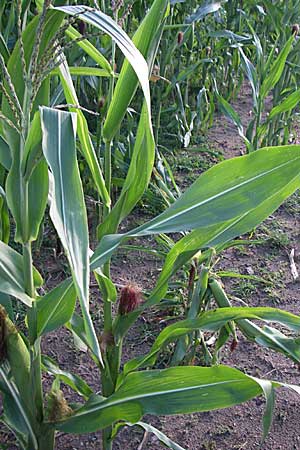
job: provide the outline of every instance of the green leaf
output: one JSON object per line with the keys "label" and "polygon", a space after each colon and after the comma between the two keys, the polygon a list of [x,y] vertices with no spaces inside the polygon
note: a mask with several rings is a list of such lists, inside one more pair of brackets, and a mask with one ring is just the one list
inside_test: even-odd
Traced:
{"label": "green leaf", "polygon": [[272,424],[273,414],[275,402],[275,390],[273,384],[268,380],[259,379],[255,377],[252,378],[261,386],[261,387],[265,397],[266,401],[266,405],[263,417],[263,442],[265,439],[270,429]]}
{"label": "green leaf", "polygon": [[3,58],[5,63],[7,63],[9,59],[10,54],[7,46],[2,34],[0,32],[0,54],[1,54]]}
{"label": "green leaf", "polygon": [[263,99],[267,96],[271,89],[273,89],[280,79],[283,72],[285,66],[286,60],[292,47],[292,44],[294,40],[294,36],[291,36],[270,68],[269,72],[262,84],[260,94]]}
{"label": "green leaf", "polygon": [[[236,322],[241,331],[248,339],[266,347],[282,353],[297,363],[300,361],[300,355],[299,338],[287,337],[279,331],[268,326],[261,327],[247,319],[243,319]],[[218,306],[222,308],[232,306],[223,288],[218,281],[214,279],[209,281],[209,287],[211,290]]]}
{"label": "green leaf", "polygon": [[135,47],[131,50],[133,58],[124,52],[126,59],[123,64],[114,92],[113,98],[109,108],[103,129],[103,136],[107,141],[111,141],[114,137],[119,128],[129,105],[137,89],[139,79],[144,93],[149,115],[149,122],[151,117],[150,104],[150,99],[148,91],[149,87],[148,82],[148,66],[143,57],[147,59],[152,48],[152,44],[156,36],[163,19],[168,4],[168,0],[154,0],[150,9],[142,22],[139,26],[133,37],[132,42],[127,44],[129,49],[134,44]]}
{"label": "green leaf", "polygon": [[257,207],[238,217],[230,221],[224,223],[211,226],[204,229],[196,229],[177,242],[168,254],[155,288],[149,300],[150,305],[156,303],[163,296],[166,289],[166,283],[171,276],[186,263],[203,247],[216,247],[225,243],[234,237],[239,236],[254,228],[279,207],[284,200],[295,191],[298,181],[292,181],[266,200]]}
{"label": "green leaf", "polygon": [[87,218],[82,186],[76,156],[76,114],[43,107],[41,111],[41,118],[43,134],[43,152],[53,175],[50,210],[50,215],[67,255],[77,293],[83,314],[85,329],[89,345],[101,363],[102,361],[100,350],[97,338],[89,312],[89,243]]}
{"label": "green leaf", "polygon": [[271,111],[268,117],[269,120],[273,119],[276,115],[289,111],[290,111],[296,107],[300,101],[300,89],[297,90],[291,94],[278,105],[274,106]]}
{"label": "green leaf", "polygon": [[155,155],[155,145],[152,130],[149,126],[149,119],[146,104],[144,103],[140,119],[131,161],[121,193],[116,203],[111,211],[99,228],[99,235],[102,236],[117,230],[119,224],[132,210],[143,194],[150,181]]}
{"label": "green leaf", "polygon": [[[108,235],[102,238],[91,259],[91,268],[95,269],[105,263],[122,242],[129,238],[155,234],[176,232],[197,229],[191,237],[197,240],[198,249],[208,246],[214,246],[220,242],[224,243],[228,240],[236,237],[254,227],[275,210],[285,198],[292,194],[299,187],[300,159],[300,146],[291,146],[273,147],[265,148],[251,154],[221,162],[202,174],[185,193],[166,210],[155,218],[139,227],[124,234]],[[196,236],[201,232],[206,234],[206,240]]]}
{"label": "green leaf", "polygon": [[0,187],[0,240],[7,244],[9,242],[10,234],[10,220],[6,197],[5,193],[1,186]]}
{"label": "green leaf", "polygon": [[[18,242],[24,243],[36,240],[39,232],[40,226],[46,207],[48,195],[48,176],[47,165],[44,159],[40,160],[33,170],[29,180],[25,181],[21,171],[19,155],[14,153],[13,162],[6,181],[6,192],[8,205],[14,217],[16,223],[15,240]],[[28,201],[26,215],[24,218],[24,193],[28,190]]]}
{"label": "green leaf", "polygon": [[36,302],[37,314],[37,335],[40,336],[56,329],[63,325],[70,320],[74,310],[76,299],[76,291],[72,279],[65,280],[44,296],[38,298]]}
{"label": "green leaf", "polygon": [[[56,9],[71,15],[76,15],[76,17],[104,31],[112,37],[134,69],[143,89],[148,109],[150,113],[150,93],[148,77],[148,67],[144,58],[124,31],[118,26],[114,20],[100,11],[84,6],[66,6],[57,8]],[[118,108],[120,108],[120,102],[124,103],[125,96],[128,95],[124,90],[118,101]],[[115,123],[115,119],[113,120],[108,112],[107,122],[111,128],[113,122]],[[117,85],[122,82],[122,71],[121,73]],[[116,87],[114,96],[117,96],[118,86]],[[110,140],[106,134],[104,133],[105,140]],[[127,105],[123,111],[123,115],[125,114]],[[129,86],[127,86],[129,91],[131,90]],[[113,127],[115,130],[115,125]]]}
{"label": "green leaf", "polygon": [[104,71],[105,75],[101,76],[110,76],[115,75],[110,64],[108,61],[87,39],[79,40],[82,36],[74,27],[70,26],[66,31],[67,36],[76,41],[77,45],[85,51],[85,53],[89,55]]}
{"label": "green leaf", "polygon": [[[78,126],[77,132],[81,145],[81,150],[85,158],[90,170],[97,190],[105,205],[109,206],[111,201],[105,185],[105,183],[97,156],[90,137],[87,122],[83,113],[80,109],[74,109],[70,108],[70,110],[77,114]],[[66,60],[59,66],[60,75],[60,79],[67,102],[77,106],[79,103]]]}
{"label": "green leaf", "polygon": [[244,133],[244,131],[242,123],[239,115],[238,114],[228,102],[222,96],[217,93],[216,92],[216,96],[219,103],[220,108],[224,115],[238,128],[238,132],[240,136],[244,141],[247,147],[251,152],[252,149],[252,145]]}
{"label": "green leaf", "polygon": [[[140,199],[148,186],[151,177],[155,154],[155,144],[153,136],[150,113],[145,99],[143,106],[137,132],[136,139],[130,164],[125,181],[122,185],[122,190],[119,199],[112,210],[98,229],[98,237],[116,231],[120,222],[129,214]],[[135,34],[133,40],[134,43],[141,52],[148,60],[148,64],[151,69],[157,52],[163,29],[163,16],[167,2],[164,0],[155,0],[149,12]],[[132,68],[126,60],[122,66],[121,74],[107,115],[111,114],[112,120],[116,119],[115,126],[118,127],[122,118],[122,106],[120,107],[120,97],[125,103],[130,102],[131,88],[133,96],[137,83],[137,79]],[[113,127],[108,118],[104,125],[104,136],[108,128],[109,132]],[[123,96],[125,91],[127,99]]]}
{"label": "green leaf", "polygon": [[7,170],[9,170],[11,166],[12,160],[11,152],[9,146],[5,140],[0,136],[0,164]]}
{"label": "green leaf", "polygon": [[226,30],[213,31],[208,33],[209,36],[213,38],[224,38],[231,39],[231,40],[239,42],[240,41],[245,41],[250,40],[250,36],[244,35],[240,35],[235,33],[230,30],[228,30],[224,29]]}
{"label": "green leaf", "polygon": [[224,307],[216,310],[204,312],[201,316],[194,319],[188,319],[180,321],[166,327],[159,335],[156,339],[149,353],[144,357],[140,357],[130,361],[125,366],[124,371],[125,375],[130,371],[136,370],[141,367],[145,367],[154,364],[156,359],[157,354],[161,351],[162,347],[168,343],[177,339],[177,338],[198,330],[205,331],[218,331],[230,321],[239,321],[243,319],[253,319],[276,322],[281,324],[295,331],[300,332],[300,317],[290,313],[275,308],[261,307]]}
{"label": "green leaf", "polygon": [[14,318],[14,313],[12,305],[12,301],[10,296],[6,294],[1,292],[0,295],[0,305],[2,305],[5,309],[11,321],[12,320],[13,322]]}
{"label": "green leaf", "polygon": [[77,375],[61,369],[50,357],[43,355],[42,360],[43,370],[54,376],[59,378],[59,380],[69,386],[80,395],[81,395],[87,400],[93,393],[93,391],[87,383],[81,378]]}
{"label": "green leaf", "polygon": [[242,320],[236,323],[241,331],[248,339],[252,340],[258,344],[284,354],[286,356],[293,360],[296,364],[300,362],[300,342],[299,338],[294,338],[288,337],[278,330],[268,326],[260,327],[248,320]]}
{"label": "green leaf", "polygon": [[179,367],[161,370],[153,370],[130,373],[116,392],[104,401],[102,399],[90,405],[83,406],[70,418],[57,424],[57,428],[65,432],[78,433],[95,431],[108,426],[118,420],[124,420],[132,423],[136,422],[145,414],[165,415],[191,413],[224,408],[242,403],[262,393],[260,385],[253,379],[237,370],[225,366],[209,367]]}
{"label": "green leaf", "polygon": [[239,51],[242,58],[242,65],[249,81],[252,89],[254,106],[257,107],[258,100],[259,94],[259,85],[257,72],[254,66],[250,60],[248,59],[243,50],[240,46]]}
{"label": "green leaf", "polygon": [[97,281],[100,284],[102,293],[106,296],[105,297],[108,301],[115,302],[117,299],[117,291],[115,286],[111,279],[105,275],[104,274],[100,268],[97,268],[94,273]]}
{"label": "green leaf", "polygon": [[[32,300],[25,292],[24,282],[23,267],[23,259],[21,255],[7,245],[0,241],[0,292],[10,295],[17,298],[23,302],[26,306],[31,306]],[[41,286],[43,281],[42,279],[36,270],[34,270],[35,286]]]}
{"label": "green leaf", "polygon": [[4,411],[4,420],[12,429],[16,430],[21,439],[33,450],[38,450],[38,445],[33,426],[32,425],[31,420],[26,410],[26,406],[23,405],[18,392],[14,384],[8,375],[6,370],[0,365],[0,376],[1,390],[4,391],[3,405]]}
{"label": "green leaf", "polygon": [[[70,74],[73,76],[90,76],[105,77],[109,76],[105,70],[94,67],[79,67],[75,66],[73,67],[69,67]],[[58,75],[60,74],[59,69],[54,69],[51,73],[51,75]]]}
{"label": "green leaf", "polygon": [[222,6],[222,3],[226,3],[228,1],[226,0],[222,0],[224,1],[214,2],[205,2],[205,4],[199,7],[193,14],[188,17],[187,18],[185,22],[189,24],[201,20],[207,15],[211,13],[217,12]]}
{"label": "green leaf", "polygon": [[151,433],[155,435],[159,441],[165,445],[167,447],[173,450],[185,450],[185,449],[173,441],[169,438],[163,433],[152,425],[142,422],[138,422],[134,424],[131,424],[127,422],[126,425],[131,426],[138,426],[144,429],[147,433]]}

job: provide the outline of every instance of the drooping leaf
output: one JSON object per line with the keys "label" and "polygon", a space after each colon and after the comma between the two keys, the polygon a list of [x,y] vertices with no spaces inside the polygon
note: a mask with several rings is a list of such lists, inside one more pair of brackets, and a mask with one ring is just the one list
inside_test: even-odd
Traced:
{"label": "drooping leaf", "polygon": [[[0,241],[0,291],[4,293],[12,296],[17,298],[23,302],[26,306],[31,306],[32,300],[25,292],[24,278],[23,269],[23,259],[21,255],[7,245]],[[35,269],[34,272],[35,286],[41,286],[43,281],[38,272]]]}
{"label": "drooping leaf", "polygon": [[240,116],[238,114],[234,109],[227,101],[227,100],[220,95],[216,93],[216,96],[221,110],[226,117],[237,127],[239,135],[244,141],[247,147],[251,152],[252,149],[252,145],[244,133],[244,131]]}
{"label": "drooping leaf", "polygon": [[150,433],[154,434],[159,441],[164,444],[164,446],[173,450],[185,450],[185,449],[173,441],[167,436],[159,430],[153,426],[144,422],[138,422],[134,424],[131,424],[127,422],[126,425],[131,426],[136,426],[140,427],[148,433]]}
{"label": "drooping leaf", "polygon": [[93,391],[89,385],[81,378],[77,375],[61,369],[50,357],[43,355],[42,358],[43,369],[52,375],[57,377],[64,383],[69,386],[75,391],[79,394],[83,396],[87,400],[93,393]]}
{"label": "drooping leaf", "polygon": [[245,319],[254,319],[275,322],[279,323],[295,331],[299,332],[300,328],[300,317],[290,313],[275,308],[261,307],[224,307],[216,310],[204,312],[201,316],[194,319],[188,319],[180,321],[166,327],[159,335],[155,341],[149,353],[144,357],[140,357],[127,363],[124,370],[125,374],[131,371],[136,370],[141,367],[154,364],[156,356],[163,346],[172,341],[193,331],[201,330],[202,331],[215,331],[219,330],[230,321],[242,321]]}
{"label": "drooping leaf", "polygon": [[0,383],[1,389],[4,393],[3,399],[4,417],[4,422],[11,428],[16,431],[18,436],[25,445],[34,450],[38,450],[38,445],[37,440],[31,420],[25,406],[23,405],[18,392],[14,384],[8,374],[6,368],[0,365]]}
{"label": "drooping leaf", "polygon": [[275,210],[285,198],[292,194],[299,187],[300,159],[300,146],[269,147],[242,157],[235,158],[219,163],[200,176],[186,192],[166,210],[161,214],[137,228],[124,234],[108,235],[101,240],[91,259],[91,265],[92,269],[99,267],[109,258],[122,242],[129,238],[154,234],[193,230],[197,229],[208,236],[201,242],[198,248],[215,245],[238,236],[255,226]]}
{"label": "drooping leaf", "polygon": [[[86,6],[67,6],[56,8],[56,9],[71,15],[76,15],[76,17],[104,31],[112,37],[134,69],[143,89],[148,109],[150,112],[150,94],[148,76],[148,67],[144,58],[124,31],[118,26],[114,20],[105,14],[98,10],[95,10]],[[119,101],[124,101],[125,93],[124,91]],[[112,127],[112,118],[107,119]],[[122,76],[122,73],[119,78],[119,83]],[[105,134],[104,134],[105,138],[110,141]],[[125,115],[126,109],[125,107],[124,113]]]}
{"label": "drooping leaf", "polygon": [[[143,72],[142,77],[134,63],[134,59],[124,52],[126,59],[123,64],[118,81],[115,88],[113,98],[109,108],[103,129],[103,136],[107,141],[111,141],[119,128],[128,107],[134,95],[138,85],[139,78],[144,94],[150,121],[151,114],[150,107],[150,97],[148,98],[149,87],[147,87],[148,81],[149,69],[147,64],[142,57],[143,62],[139,69]],[[153,42],[161,24],[168,4],[168,0],[155,0],[147,14],[135,33],[132,40],[137,49],[138,54],[147,60]],[[139,64],[139,59],[136,59],[136,63]]]}
{"label": "drooping leaf", "polygon": [[207,411],[224,408],[242,403],[262,393],[261,386],[255,380],[239,371],[225,366],[215,367],[178,367],[169,369],[134,372],[127,375],[122,384],[116,392],[105,400],[101,399],[81,408],[70,418],[57,424],[57,428],[65,432],[79,433],[84,432],[92,432],[108,426],[118,420],[124,420],[133,423],[139,421],[144,414],[164,415],[189,413]]}

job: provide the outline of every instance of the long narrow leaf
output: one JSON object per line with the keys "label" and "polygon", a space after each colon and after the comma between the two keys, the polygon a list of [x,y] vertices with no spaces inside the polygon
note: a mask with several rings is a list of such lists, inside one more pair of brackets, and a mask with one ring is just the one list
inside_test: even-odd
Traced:
{"label": "long narrow leaf", "polygon": [[[266,148],[254,153],[222,162],[213,167],[199,177],[197,181],[175,202],[164,212],[149,222],[123,235],[109,235],[104,237],[96,249],[91,260],[92,270],[102,265],[113,253],[117,249],[121,242],[129,238],[152,234],[185,231],[202,228],[202,232],[219,224],[219,230],[240,221],[246,216],[251,215],[251,227],[254,226],[256,210],[258,208],[260,222],[263,216],[263,210],[259,209],[266,201],[268,205],[268,215],[279,206],[278,199],[282,201],[299,187],[300,159],[300,146],[292,146],[274,147]],[[230,233],[230,239],[239,235],[240,231],[247,232],[247,222],[243,222],[243,228],[234,227],[234,232]],[[207,242],[202,242],[201,246],[216,244],[213,233]],[[223,243],[227,238],[223,236]],[[272,202],[267,201],[271,198]]]}
{"label": "long narrow leaf", "polygon": [[[106,206],[110,205],[110,198],[107,191],[98,159],[89,134],[88,124],[82,111],[78,109],[71,108],[69,109],[77,114],[78,126],[78,136],[81,143],[82,152],[86,160],[90,170],[98,192]],[[79,106],[79,103],[66,60],[64,59],[62,63],[59,67],[60,79],[67,102],[72,105]]]}
{"label": "long narrow leaf", "polygon": [[74,27],[70,26],[66,31],[66,33],[70,38],[76,42],[79,47],[80,47],[104,70],[105,76],[109,76],[113,75],[113,71],[110,64],[107,60],[93,45],[93,44],[86,39],[79,39],[83,37]]}
{"label": "long narrow leaf", "polygon": [[[158,336],[150,351],[145,357],[130,361],[125,366],[124,373],[126,374],[130,371],[136,370],[141,367],[145,367],[155,363],[156,356],[163,346],[172,341],[176,340],[177,338],[190,333],[190,332],[199,330],[204,331],[215,331],[219,330],[230,321],[238,321],[246,319],[253,319],[276,322],[281,324],[295,331],[300,332],[300,317],[284,311],[275,308],[261,307],[225,307],[203,313],[200,317],[193,319],[188,319],[174,323],[165,328]],[[300,356],[300,348],[299,350],[299,358]]]}
{"label": "long narrow leaf", "polygon": [[[107,114],[103,129],[103,136],[108,141],[112,140],[120,126],[122,120],[138,86],[138,74],[134,65],[132,65],[132,61],[128,58],[123,64],[118,81],[115,88],[114,95]],[[147,14],[135,33],[133,37],[133,43],[148,62],[151,51],[151,47],[161,25],[168,2],[167,0],[155,0]],[[151,114],[149,107],[149,102],[145,96],[148,109],[149,119],[149,126],[151,126],[150,120]],[[147,78],[149,70],[147,65]]]}
{"label": "long narrow leaf", "polygon": [[75,142],[76,138],[76,114],[56,110],[49,108],[41,108],[41,117],[43,133],[43,151],[53,176],[52,195],[50,209],[50,215],[67,255],[72,272],[74,282],[81,306],[83,314],[86,335],[90,346],[101,363],[102,360],[99,345],[89,312],[89,244],[87,218],[81,181],[76,156]]}
{"label": "long narrow leaf", "polygon": [[100,236],[103,236],[109,232],[116,231],[119,224],[131,211],[143,194],[150,180],[155,154],[155,145],[152,130],[149,126],[149,118],[145,103],[141,115],[131,161],[129,169],[119,198],[112,210],[100,227],[99,232]]}
{"label": "long narrow leaf", "polygon": [[80,19],[104,31],[113,38],[136,72],[144,92],[145,97],[148,109],[150,112],[150,94],[148,78],[148,67],[144,58],[124,31],[118,26],[114,20],[105,14],[98,10],[95,10],[86,6],[66,6],[55,8],[58,10],[70,15],[75,15]]}
{"label": "long narrow leaf", "polygon": [[185,449],[173,441],[169,438],[163,433],[152,425],[142,422],[138,422],[134,424],[127,423],[127,425],[132,426],[138,426],[145,430],[147,433],[151,433],[155,435],[158,440],[164,444],[164,446],[173,450],[185,450]]}
{"label": "long narrow leaf", "polygon": [[198,21],[202,19],[206,16],[211,13],[217,12],[222,6],[222,3],[224,3],[228,0],[223,0],[225,1],[213,2],[205,2],[205,4],[201,6],[191,15],[186,19],[186,23],[190,24],[194,22]]}
{"label": "long narrow leaf", "polygon": [[300,89],[297,90],[291,94],[278,105],[274,106],[271,111],[268,117],[269,120],[273,119],[277,114],[283,113],[289,111],[290,111],[298,105],[300,101]]}
{"label": "long narrow leaf", "polygon": [[270,68],[269,72],[262,84],[261,90],[260,94],[264,99],[272,88],[273,89],[279,80],[281,76],[284,69],[285,63],[292,46],[294,40],[294,36],[291,36]]}
{"label": "long narrow leaf", "polygon": [[222,366],[208,368],[200,367],[178,367],[169,369],[134,372],[128,375],[118,390],[106,400],[100,399],[79,409],[71,418],[57,424],[58,428],[66,432],[91,432],[105,427],[117,420],[124,420],[132,423],[136,422],[145,414],[165,415],[198,412],[224,408],[242,403],[262,393],[262,388],[256,380],[235,369]]}
{"label": "long narrow leaf", "polygon": [[34,450],[38,450],[38,446],[37,439],[35,435],[34,430],[25,408],[22,403],[18,392],[15,386],[7,374],[5,369],[0,365],[0,379],[7,393],[4,397],[4,410],[7,416],[6,418],[13,427],[23,434],[23,433],[27,435],[27,444]]}

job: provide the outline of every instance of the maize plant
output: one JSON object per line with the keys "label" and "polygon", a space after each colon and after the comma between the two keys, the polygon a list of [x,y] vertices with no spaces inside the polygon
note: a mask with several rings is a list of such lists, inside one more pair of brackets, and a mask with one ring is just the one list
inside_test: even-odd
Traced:
{"label": "maize plant", "polygon": [[[237,327],[248,337],[299,362],[300,356],[296,338],[290,334],[300,330],[300,317],[277,308],[257,307],[232,307],[211,268],[211,254],[221,252],[232,240],[255,227],[280,206],[300,185],[300,146],[267,147],[251,154],[219,163],[204,173],[162,213],[125,233],[119,233],[119,225],[130,213],[140,199],[149,183],[154,162],[155,146],[152,128],[149,77],[168,7],[168,0],[155,0],[132,39],[112,19],[97,8],[76,5],[51,8],[49,0],[42,4],[38,13],[23,30],[21,0],[18,4],[18,40],[11,54],[1,57],[2,102],[0,116],[1,205],[0,290],[4,297],[0,311],[1,346],[0,357],[0,387],[4,409],[2,420],[15,434],[21,448],[28,450],[49,450],[54,448],[56,430],[72,433],[89,433],[101,429],[103,450],[111,450],[117,432],[123,425],[138,426],[156,435],[168,448],[182,448],[152,426],[141,421],[145,414],[166,415],[206,411],[236,405],[260,395],[266,397],[266,408],[263,420],[264,438],[270,427],[274,402],[274,389],[282,386],[300,393],[300,387],[249,376],[234,368],[214,364],[210,367],[179,366],[189,351],[195,333],[214,332],[219,336],[219,349]],[[95,56],[110,80],[111,98],[102,132],[105,151],[103,164],[99,161],[89,134],[87,122],[79,104],[63,48],[66,44],[65,33],[73,41],[77,36],[72,27],[72,18],[83,21],[108,34],[126,57],[117,81],[109,62],[84,38],[76,42]],[[125,336],[140,315],[163,300],[170,278],[182,267],[198,255],[202,249],[205,265],[193,290],[187,318],[167,326],[157,337],[149,352],[122,365],[122,347]],[[168,251],[158,280],[143,303],[134,286],[123,288],[118,309],[111,307],[117,299],[116,288],[110,275],[110,261],[119,246],[130,239],[177,232],[185,233]],[[41,341],[46,334],[65,326],[86,345],[99,371],[99,388],[96,392],[79,376],[61,370],[53,360],[41,354]],[[32,244],[38,237],[47,202],[52,222],[61,241],[72,275],[43,296],[39,294],[43,279],[32,263]],[[114,205],[111,199],[111,146],[139,83],[144,97],[130,165],[119,196]],[[78,166],[77,136],[80,150],[90,169],[95,188],[103,204],[103,216],[97,230],[98,243],[93,253],[90,247],[84,191]],[[103,302],[103,330],[96,332],[89,309],[89,284],[91,271],[95,274]],[[69,112],[60,107],[49,107],[49,87],[52,74],[59,77]],[[10,302],[22,302],[28,308],[23,334],[10,318]],[[155,369],[156,360],[168,343],[176,343],[172,367]],[[82,397],[81,404],[68,403],[61,389],[62,380]],[[42,370],[55,376],[48,399],[43,398]],[[271,327],[256,326],[255,320],[278,323],[289,331],[289,337]],[[15,250],[8,239],[8,208],[15,228],[14,239],[20,251]],[[210,290],[219,308],[203,311],[201,305]],[[76,298],[81,308],[75,310]]]}
{"label": "maize plant", "polygon": [[[271,45],[267,45],[268,39],[264,42],[256,32],[248,19],[247,24],[252,35],[251,45],[256,51],[250,51],[246,40],[237,44],[240,55],[241,66],[251,88],[253,106],[251,112],[251,117],[245,131],[240,116],[216,88],[216,95],[220,108],[227,118],[234,123],[249,152],[257,149],[266,145],[286,144],[291,141],[291,134],[293,123],[293,117],[299,102],[299,81],[297,73],[293,70],[298,67],[299,39],[298,35],[299,27],[296,23],[292,26],[287,20],[286,15],[282,12],[281,19],[284,28],[276,28],[276,41]],[[271,109],[268,104],[267,100],[271,100]],[[277,17],[271,13],[271,17]]]}

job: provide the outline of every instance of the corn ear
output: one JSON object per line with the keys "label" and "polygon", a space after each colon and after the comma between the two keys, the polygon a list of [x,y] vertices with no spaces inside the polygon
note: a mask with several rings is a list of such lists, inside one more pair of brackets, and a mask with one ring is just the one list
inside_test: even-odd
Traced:
{"label": "corn ear", "polygon": [[22,397],[28,398],[30,382],[30,357],[29,352],[24,341],[13,322],[9,318],[4,307],[0,304],[0,311],[1,333],[2,340],[1,345],[2,349],[2,356],[6,356],[9,362],[13,376],[19,391]]}

